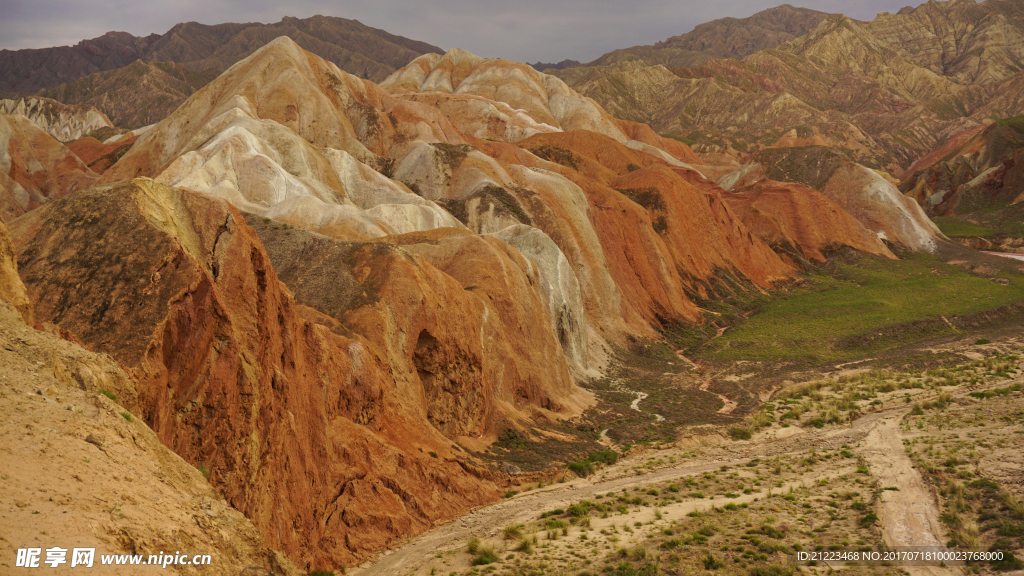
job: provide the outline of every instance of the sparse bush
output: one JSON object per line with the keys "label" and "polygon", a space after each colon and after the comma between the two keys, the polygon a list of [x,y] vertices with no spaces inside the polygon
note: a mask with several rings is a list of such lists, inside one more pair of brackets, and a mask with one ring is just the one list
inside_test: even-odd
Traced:
{"label": "sparse bush", "polygon": [[749,440],[752,436],[751,432],[749,428],[731,428],[729,431],[729,435],[735,440]]}
{"label": "sparse bush", "polygon": [[498,561],[499,559],[492,545],[484,546],[481,545],[478,549],[478,555],[471,561],[471,565],[476,566],[490,564]]}
{"label": "sparse bush", "polygon": [[702,559],[702,564],[706,570],[716,570],[720,569],[724,566],[722,562],[718,561],[711,553],[706,553]]}
{"label": "sparse bush", "polygon": [[522,530],[524,526],[520,524],[507,525],[503,530],[503,538],[506,540],[517,540],[522,539],[523,535]]}
{"label": "sparse bush", "polygon": [[538,542],[537,536],[535,535],[531,537],[526,537],[522,539],[516,547],[515,550],[523,553],[530,554],[534,552],[534,547]]}
{"label": "sparse bush", "polygon": [[512,428],[506,428],[499,436],[495,444],[502,447],[511,449],[524,448],[527,446],[527,438]]}

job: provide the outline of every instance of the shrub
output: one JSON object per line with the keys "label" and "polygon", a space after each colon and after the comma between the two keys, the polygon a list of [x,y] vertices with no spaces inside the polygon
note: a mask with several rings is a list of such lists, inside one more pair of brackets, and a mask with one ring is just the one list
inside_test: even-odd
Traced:
{"label": "shrub", "polygon": [[505,448],[525,448],[527,445],[526,437],[520,434],[519,432],[512,428],[507,428],[499,435],[498,440],[494,443]]}
{"label": "shrub", "polygon": [[97,391],[103,395],[107,397],[111,400],[115,402],[117,401],[116,395],[113,391],[106,389],[101,389]]}
{"label": "shrub", "polygon": [[587,460],[590,462],[609,465],[617,463],[618,453],[613,450],[598,450],[600,451],[591,452],[588,456]]}
{"label": "shrub", "polygon": [[528,554],[532,553],[534,549],[534,546],[537,542],[537,537],[535,536],[532,538],[523,538],[515,548],[516,551]]}
{"label": "shrub", "polygon": [[579,517],[586,516],[594,506],[593,502],[587,500],[583,500],[578,503],[570,505],[567,511],[572,517]]}
{"label": "shrub", "polygon": [[590,461],[585,460],[581,461],[575,462],[570,462],[567,466],[568,469],[576,474],[580,477],[585,477],[592,473],[593,473],[593,465]]}
{"label": "shrub", "polygon": [[579,169],[579,158],[568,149],[557,146],[552,146],[544,144],[530,151],[542,159],[560,164],[575,169]]}
{"label": "shrub", "polygon": [[724,566],[722,562],[718,561],[711,553],[706,553],[702,559],[702,564],[706,570],[715,570],[720,569]]}
{"label": "shrub", "polygon": [[478,549],[478,555],[471,561],[471,565],[476,566],[490,564],[498,561],[499,559],[493,547],[494,546],[480,546]]}
{"label": "shrub", "polygon": [[751,437],[751,431],[746,428],[733,428],[729,430],[729,435],[735,440],[749,440]]}

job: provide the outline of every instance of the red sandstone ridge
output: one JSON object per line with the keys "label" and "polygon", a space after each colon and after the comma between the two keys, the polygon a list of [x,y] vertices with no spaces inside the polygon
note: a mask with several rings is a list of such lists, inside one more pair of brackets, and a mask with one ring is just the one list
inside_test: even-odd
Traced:
{"label": "red sandstone ridge", "polygon": [[[586,340],[588,349],[597,350],[604,339],[622,344],[626,334],[653,335],[652,325],[700,318],[686,290],[703,291],[679,281],[678,269],[698,279],[695,284],[710,282],[715,266],[669,256],[646,210],[614,191],[614,181],[634,170],[656,164],[686,168],[685,160],[699,160],[685,145],[659,137],[644,126],[616,120],[558,80],[519,64],[481,59],[461,51],[419,58],[385,82],[394,93],[345,73],[280,38],[211,83],[169,117],[141,137],[128,154],[102,176],[105,183],[139,175],[221,196],[248,212],[289,222],[344,240],[361,240],[463,225],[478,233],[494,234],[511,225],[530,225],[546,235],[528,257],[545,272],[544,285],[586,296],[587,302],[560,292],[552,297],[567,304],[562,308],[551,304],[551,318],[566,316],[565,326],[574,327],[565,342]],[[792,271],[761,244],[750,249],[768,259],[754,266],[724,266],[763,285],[786,277]],[[712,254],[720,247],[680,248],[693,240],[675,239],[675,227],[666,233],[679,254],[703,250],[713,262],[744,259],[742,242],[724,258]],[[595,365],[584,354],[572,354],[570,368],[579,375]],[[601,216],[604,195],[625,204],[625,210]],[[586,161],[576,169],[559,163],[558,148]],[[692,227],[716,236],[720,221],[699,222],[694,217]],[[550,282],[561,259],[572,278],[566,282]],[[454,220],[438,203],[454,210],[462,220]]]}
{"label": "red sandstone ridge", "polygon": [[[351,565],[392,541],[498,497],[500,477],[480,469],[446,437],[486,432],[510,418],[547,414],[558,418],[579,409],[578,390],[571,384],[557,342],[515,332],[550,324],[536,294],[508,292],[508,304],[489,304],[492,285],[468,292],[460,283],[404,249],[389,244],[347,245],[343,276],[353,279],[351,298],[336,316],[341,325],[335,332],[304,317],[330,324],[325,315],[295,303],[290,291],[281,284],[258,236],[229,204],[209,197],[138,180],[110,188],[80,193],[38,209],[13,223],[25,280],[39,321],[56,321],[91,348],[108,352],[128,368],[138,387],[138,406],[131,407],[148,421],[163,442],[192,463],[209,465],[212,481],[262,532],[266,542],[308,567]],[[505,262],[507,274],[519,269],[519,282],[501,287],[533,287],[521,257]],[[479,311],[462,317],[443,311],[464,299],[461,309]],[[505,341],[515,342],[510,349],[493,348]],[[532,359],[519,342],[531,344]],[[96,225],[78,227],[83,218]]]}
{"label": "red sandstone ridge", "polygon": [[131,145],[139,138],[135,135],[128,135],[106,143],[103,143],[91,137],[83,137],[71,142],[67,146],[69,150],[75,154],[92,170],[98,174],[102,174],[130,149]]}
{"label": "red sandstone ridge", "polygon": [[[909,169],[899,189],[914,200],[931,216],[943,216],[972,214],[976,216],[988,212],[987,219],[1024,200],[1024,147],[1021,142],[1024,131],[1024,115],[994,122],[982,130],[970,130],[956,134],[946,143],[932,151]],[[1005,218],[1010,226],[1019,216],[1005,212]]]}
{"label": "red sandstone ridge", "polygon": [[760,151],[751,158],[752,163],[718,180],[725,188],[732,189],[753,183],[766,177],[776,181],[795,182],[819,191],[883,240],[916,251],[934,252],[943,236],[917,203],[902,195],[896,187],[881,174],[851,160],[829,148],[820,146],[808,146],[792,148],[770,148]]}
{"label": "red sandstone ridge", "polygon": [[43,204],[47,201],[90,186],[98,177],[83,162],[63,145],[23,116],[0,114],[0,157],[10,158],[0,175],[0,219],[7,221]]}
{"label": "red sandstone ridge", "polygon": [[881,240],[831,200],[815,190],[799,184],[762,180],[725,196],[729,205],[751,231],[779,252],[787,255],[794,260],[827,261],[824,252],[845,245],[862,252],[896,258]]}

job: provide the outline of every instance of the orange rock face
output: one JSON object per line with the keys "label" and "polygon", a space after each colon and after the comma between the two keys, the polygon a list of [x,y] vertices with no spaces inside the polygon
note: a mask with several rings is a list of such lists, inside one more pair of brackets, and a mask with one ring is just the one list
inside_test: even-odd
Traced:
{"label": "orange rock face", "polygon": [[[138,385],[138,410],[166,444],[190,462],[209,466],[212,482],[262,531],[267,542],[308,567],[351,565],[392,541],[497,497],[502,477],[480,469],[450,439],[487,433],[515,418],[562,417],[579,409],[585,401],[571,382],[556,340],[536,331],[549,324],[525,260],[501,243],[469,236],[404,237],[397,244],[334,245],[317,253],[338,256],[330,273],[350,281],[347,301],[330,315],[297,303],[280,281],[258,235],[229,203],[138,179],[112,188],[81,193],[32,212],[14,225],[24,275],[39,320],[57,322],[92,348],[108,352],[129,369]],[[481,275],[489,258],[506,267],[501,277]],[[434,261],[473,286],[466,287],[428,262]]]}
{"label": "orange rock face", "polygon": [[866,253],[896,258],[880,239],[827,197],[816,191],[799,184],[762,180],[725,197],[729,205],[751,231],[779,252],[792,255],[796,260],[803,259],[823,262],[827,259],[823,252],[844,245]]}
{"label": "orange rock face", "polygon": [[9,157],[0,171],[0,216],[5,222],[41,205],[49,200],[90,186],[98,178],[82,161],[64,146],[24,117],[0,114],[0,157]]}
{"label": "orange rock face", "polygon": [[98,174],[102,174],[124,154],[139,137],[133,135],[105,144],[91,137],[83,137],[67,144],[68,149],[76,155],[93,171]]}
{"label": "orange rock face", "polygon": [[[549,164],[582,189],[589,204],[589,214],[601,248],[601,259],[585,264],[590,267],[605,266],[623,296],[617,316],[638,331],[667,321],[696,320],[700,317],[691,295],[707,296],[707,288],[718,273],[728,271],[763,286],[786,278],[793,271],[761,241],[750,234],[721,198],[719,188],[690,169],[671,166],[652,156],[626,147],[604,136],[584,131],[572,131],[565,133],[537,135],[522,143],[524,147],[560,160],[569,166]],[[566,234],[557,230],[558,221],[552,221],[550,230],[546,222],[540,226],[554,238]]]}

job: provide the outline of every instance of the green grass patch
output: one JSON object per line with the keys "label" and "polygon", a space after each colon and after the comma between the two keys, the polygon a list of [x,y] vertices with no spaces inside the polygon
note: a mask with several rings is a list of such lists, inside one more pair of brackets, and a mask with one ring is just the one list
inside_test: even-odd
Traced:
{"label": "green grass patch", "polygon": [[963,221],[953,217],[935,217],[933,220],[943,234],[949,237],[981,237],[990,236],[1001,233],[1001,230],[978,225]]}
{"label": "green grass patch", "polygon": [[[865,256],[855,258],[852,263],[838,263],[805,276],[804,286],[793,290],[785,298],[765,304],[759,311],[714,341],[701,355],[720,360],[780,360],[784,359],[837,360],[861,356],[864,352],[888,349],[923,338],[954,332],[938,317],[975,313],[999,307],[1024,298],[1024,279],[1010,274],[1010,284],[1005,286],[970,274],[933,256],[915,254],[898,261]],[[933,326],[899,326],[923,320],[936,320]]]}

